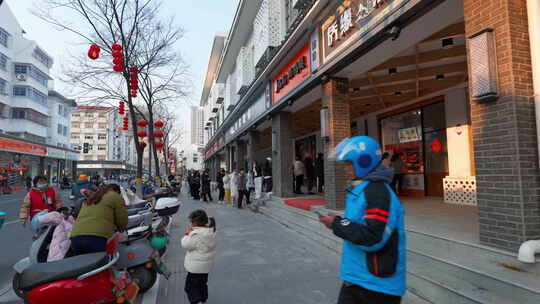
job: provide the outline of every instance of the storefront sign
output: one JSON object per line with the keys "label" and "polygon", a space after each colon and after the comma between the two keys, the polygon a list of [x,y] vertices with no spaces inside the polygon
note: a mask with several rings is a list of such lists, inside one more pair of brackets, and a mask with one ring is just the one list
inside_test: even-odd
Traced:
{"label": "storefront sign", "polygon": [[76,166],[80,169],[125,169],[125,165],[115,164],[101,164],[97,163],[99,164],[79,164]]}
{"label": "storefront sign", "polygon": [[409,128],[406,128],[398,130],[399,142],[400,143],[414,142],[417,141],[421,140],[418,129],[417,127],[413,127]]}
{"label": "storefront sign", "polygon": [[315,73],[317,70],[319,66],[320,59],[319,46],[319,32],[315,31],[311,36],[310,48],[311,72],[311,73]]}
{"label": "storefront sign", "polygon": [[307,43],[298,53],[281,71],[274,79],[272,82],[272,88],[273,104],[279,103],[284,96],[303,82],[310,74],[311,65],[310,62],[310,43]]}
{"label": "storefront sign", "polygon": [[47,154],[47,148],[44,146],[28,143],[16,140],[5,138],[0,138],[0,150],[10,151],[43,156]]}
{"label": "storefront sign", "polygon": [[49,147],[47,149],[47,155],[48,157],[64,159],[66,155],[65,156],[66,152],[65,151]]}
{"label": "storefront sign", "polygon": [[71,160],[79,160],[79,158],[80,154],[78,153],[70,152],[66,152],[66,159]]}
{"label": "storefront sign", "polygon": [[353,35],[363,29],[365,25],[385,9],[392,0],[346,0],[339,6],[334,15],[330,17],[324,22],[322,27],[323,49],[323,56],[326,58],[341,46],[345,44]]}

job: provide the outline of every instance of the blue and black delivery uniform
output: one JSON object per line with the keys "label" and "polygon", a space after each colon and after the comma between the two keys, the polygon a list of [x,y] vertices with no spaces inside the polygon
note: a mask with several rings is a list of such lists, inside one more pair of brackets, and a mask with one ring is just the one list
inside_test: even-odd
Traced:
{"label": "blue and black delivery uniform", "polygon": [[406,244],[404,222],[404,209],[397,196],[384,180],[371,180],[367,179],[347,191],[345,217],[337,216],[332,224],[333,233],[344,240],[340,273],[340,279],[344,281],[337,304],[379,304],[390,304],[399,303],[406,290]]}

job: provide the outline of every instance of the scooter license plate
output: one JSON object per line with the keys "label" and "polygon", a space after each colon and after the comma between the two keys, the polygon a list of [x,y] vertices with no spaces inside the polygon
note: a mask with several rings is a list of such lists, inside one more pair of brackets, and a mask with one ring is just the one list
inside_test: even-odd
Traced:
{"label": "scooter license plate", "polygon": [[136,283],[132,283],[128,285],[125,291],[125,296],[128,301],[128,303],[134,303],[135,300],[139,292],[139,287]]}

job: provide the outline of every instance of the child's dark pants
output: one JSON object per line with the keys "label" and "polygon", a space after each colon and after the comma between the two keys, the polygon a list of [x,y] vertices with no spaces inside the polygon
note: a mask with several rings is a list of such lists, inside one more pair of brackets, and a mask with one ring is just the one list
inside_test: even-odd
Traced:
{"label": "child's dark pants", "polygon": [[187,293],[190,304],[205,303],[208,298],[208,288],[207,284],[208,280],[208,274],[202,274],[190,273],[188,272],[185,283],[185,292]]}

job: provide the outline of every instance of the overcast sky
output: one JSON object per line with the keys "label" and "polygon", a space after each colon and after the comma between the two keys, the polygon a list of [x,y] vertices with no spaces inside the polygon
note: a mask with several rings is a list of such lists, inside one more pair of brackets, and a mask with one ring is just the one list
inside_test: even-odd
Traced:
{"label": "overcast sky", "polygon": [[[192,93],[187,102],[194,105],[199,103],[205,74],[209,58],[214,35],[219,32],[227,32],[230,28],[239,0],[162,0],[164,17],[175,16],[176,22],[184,28],[186,32],[179,46],[179,50],[189,64],[194,87]],[[27,33],[26,37],[35,41],[50,54],[55,58],[55,65],[52,71],[52,77],[57,79],[62,71],[61,65],[67,50],[72,53],[82,52],[86,53],[88,46],[78,46],[74,44],[74,37],[66,32],[60,31],[31,14],[29,10],[35,4],[39,4],[40,0],[4,0],[9,4],[20,24]],[[72,92],[69,85],[56,81],[55,86],[57,90],[67,95]],[[189,120],[184,120],[185,126],[189,126]],[[179,111],[186,110],[186,107],[180,107]]]}

